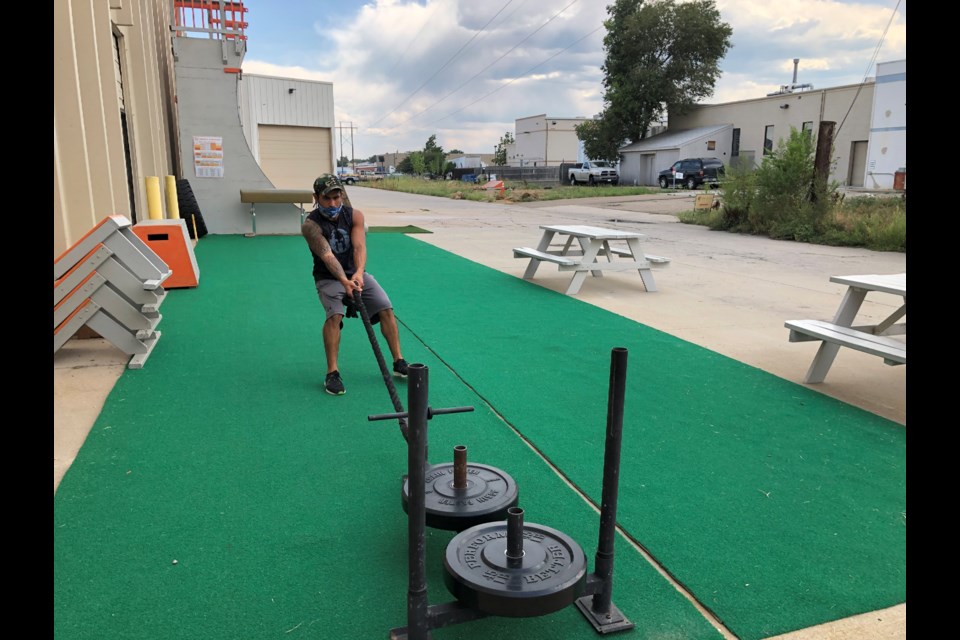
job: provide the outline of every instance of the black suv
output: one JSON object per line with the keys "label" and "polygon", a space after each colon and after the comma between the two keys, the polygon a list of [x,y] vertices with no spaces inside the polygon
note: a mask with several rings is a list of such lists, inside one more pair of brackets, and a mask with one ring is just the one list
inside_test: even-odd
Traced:
{"label": "black suv", "polygon": [[659,173],[658,181],[660,188],[667,188],[677,185],[684,186],[689,189],[696,189],[705,183],[714,188],[718,187],[724,176],[725,170],[722,161],[716,158],[688,158],[677,161],[669,168]]}

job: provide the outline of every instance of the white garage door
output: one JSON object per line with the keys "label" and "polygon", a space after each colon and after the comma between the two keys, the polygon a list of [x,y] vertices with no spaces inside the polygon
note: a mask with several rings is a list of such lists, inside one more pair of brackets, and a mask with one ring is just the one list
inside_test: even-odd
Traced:
{"label": "white garage door", "polygon": [[259,136],[260,166],[267,177],[277,189],[311,189],[314,179],[322,173],[333,173],[332,158],[333,154],[330,130],[325,128],[260,125],[258,129]]}

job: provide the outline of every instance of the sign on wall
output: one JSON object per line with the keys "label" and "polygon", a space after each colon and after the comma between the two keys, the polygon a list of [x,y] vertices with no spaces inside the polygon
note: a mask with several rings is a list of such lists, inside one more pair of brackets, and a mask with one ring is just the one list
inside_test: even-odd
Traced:
{"label": "sign on wall", "polygon": [[199,178],[223,178],[223,155],[222,136],[193,136],[195,175]]}

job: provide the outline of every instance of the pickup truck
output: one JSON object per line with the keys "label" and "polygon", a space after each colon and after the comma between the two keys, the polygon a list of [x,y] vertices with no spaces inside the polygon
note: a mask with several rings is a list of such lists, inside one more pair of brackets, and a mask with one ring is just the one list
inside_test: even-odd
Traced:
{"label": "pickup truck", "polygon": [[570,185],[576,185],[579,183],[586,183],[592,185],[596,185],[602,183],[608,183],[612,185],[617,185],[619,181],[618,173],[614,165],[606,161],[587,161],[568,169],[568,181]]}

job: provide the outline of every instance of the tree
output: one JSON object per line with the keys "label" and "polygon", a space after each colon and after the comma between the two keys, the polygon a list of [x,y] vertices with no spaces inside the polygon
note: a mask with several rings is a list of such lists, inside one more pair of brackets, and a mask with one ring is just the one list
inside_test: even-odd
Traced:
{"label": "tree", "polygon": [[501,138],[496,147],[493,162],[497,166],[505,166],[507,163],[507,146],[515,142],[514,137],[508,130]]}
{"label": "tree", "polygon": [[424,164],[427,171],[435,175],[442,174],[445,162],[446,155],[441,146],[436,144],[436,135],[432,134],[428,139],[422,152]]}
{"label": "tree", "polygon": [[413,174],[414,171],[410,155],[409,153],[407,156],[402,159],[398,164],[396,168],[397,171],[407,174]]}
{"label": "tree", "polygon": [[349,166],[349,161],[347,157],[346,156],[342,156],[338,159],[337,163],[337,167],[345,167]]}
{"label": "tree", "polygon": [[409,154],[408,159],[409,159],[412,171],[416,175],[422,175],[426,170],[426,165],[423,152],[419,151],[414,151]]}
{"label": "tree", "polygon": [[719,62],[729,50],[732,27],[722,21],[714,0],[695,0],[679,3],[674,0],[616,0],[606,8],[610,17],[604,22],[607,32],[604,38],[606,57],[604,67],[604,109],[597,119],[577,125],[576,131],[588,154],[594,158],[616,159],[618,148],[628,141],[644,140],[651,124],[660,120],[664,112],[682,114],[698,101],[711,96],[720,73]]}
{"label": "tree", "polygon": [[622,139],[619,129],[611,119],[596,119],[586,121],[576,126],[577,135],[584,143],[584,152],[587,157],[594,160],[606,160],[615,163],[618,159],[618,150],[621,145]]}
{"label": "tree", "polygon": [[448,152],[448,153],[452,155],[453,154],[464,154],[465,152],[459,149],[453,149]]}

